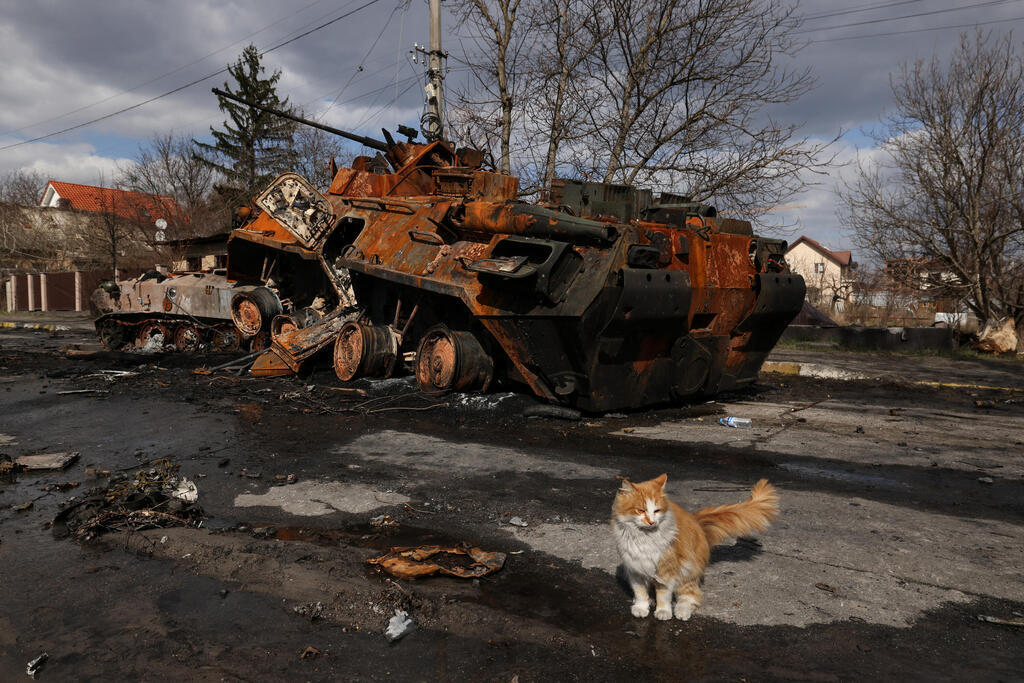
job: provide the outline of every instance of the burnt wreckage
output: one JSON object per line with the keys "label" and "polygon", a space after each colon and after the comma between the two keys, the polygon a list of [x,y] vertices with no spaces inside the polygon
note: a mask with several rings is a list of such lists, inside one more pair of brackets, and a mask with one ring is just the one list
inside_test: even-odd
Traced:
{"label": "burnt wreckage", "polygon": [[[296,173],[284,173],[253,201],[257,209],[229,238],[226,274],[181,274],[153,284],[144,300],[139,280],[106,297],[107,313],[96,322],[104,341],[124,343],[119,330],[133,326],[136,345],[159,333],[187,350],[197,337],[222,349],[246,342],[250,349],[265,349],[250,369],[254,376],[292,374],[317,353],[332,348],[334,369],[340,380],[391,376],[410,365],[423,392],[484,391],[495,385],[525,385],[538,397],[592,411],[645,406],[752,384],[767,354],[802,305],[806,285],[784,262],[785,241],[754,236],[749,222],[717,217],[715,209],[675,195],[619,185],[558,180],[545,206],[517,201],[518,178],[482,169],[483,153],[438,140],[419,145],[412,129],[400,128],[409,141],[377,140],[297,119],[377,149],[377,157],[358,157],[351,168],[336,169],[325,196]],[[230,315],[237,335],[233,338],[223,321]]]}
{"label": "burnt wreckage", "polygon": [[376,158],[359,157],[351,168],[338,169],[325,196],[296,174],[283,174],[254,201],[260,212],[229,237],[227,279],[233,285],[231,315],[244,338],[270,332],[270,346],[255,362],[250,372],[263,376],[294,373],[317,352],[332,347],[334,368],[340,380],[390,376],[410,362],[420,388],[427,392],[487,390],[497,384],[525,385],[538,397],[588,410],[638,407],[752,384],[766,356],[802,305],[806,287],[800,275],[790,274],[783,258],[786,242],[754,236],[749,222],[717,217],[715,209],[674,195],[602,183],[558,181],[547,206],[517,202],[518,179],[482,168],[483,154],[439,140],[425,144],[395,140],[386,132],[384,142],[330,129],[380,151]]}

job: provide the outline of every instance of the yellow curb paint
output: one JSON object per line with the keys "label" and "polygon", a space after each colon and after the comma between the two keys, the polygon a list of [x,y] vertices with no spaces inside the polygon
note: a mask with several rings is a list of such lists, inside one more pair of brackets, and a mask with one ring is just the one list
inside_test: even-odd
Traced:
{"label": "yellow curb paint", "polygon": [[15,329],[17,326],[17,324],[12,322],[0,322],[0,328],[11,329]]}
{"label": "yellow curb paint", "polygon": [[761,372],[790,375],[798,375],[800,371],[800,363],[786,362],[767,361],[762,364]]}

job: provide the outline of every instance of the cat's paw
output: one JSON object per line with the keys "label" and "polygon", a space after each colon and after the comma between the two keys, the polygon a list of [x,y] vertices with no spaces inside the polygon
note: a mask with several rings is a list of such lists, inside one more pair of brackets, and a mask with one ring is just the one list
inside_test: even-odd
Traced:
{"label": "cat's paw", "polygon": [[662,621],[668,620],[672,618],[673,614],[671,609],[666,607],[657,608],[654,613],[655,618]]}
{"label": "cat's paw", "polygon": [[682,601],[676,603],[674,607],[674,614],[675,618],[684,621],[688,620],[692,616],[694,605],[688,601]]}
{"label": "cat's paw", "polygon": [[650,605],[646,603],[633,603],[631,610],[632,615],[637,618],[644,618],[648,616],[650,611]]}

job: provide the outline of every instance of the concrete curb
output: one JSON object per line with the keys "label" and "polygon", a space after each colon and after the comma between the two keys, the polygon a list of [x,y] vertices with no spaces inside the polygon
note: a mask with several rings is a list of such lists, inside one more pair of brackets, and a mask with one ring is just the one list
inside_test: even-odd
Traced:
{"label": "concrete curb", "polygon": [[[825,365],[813,363],[803,363],[783,361],[765,361],[762,366],[761,372],[775,374],[837,380],[862,380],[879,379],[879,376],[870,376]],[[1010,392],[1024,392],[1024,387],[1010,387],[965,383],[958,383],[918,380],[906,380],[905,384],[942,388],[1003,391]]]}
{"label": "concrete curb", "polygon": [[70,331],[70,327],[66,325],[60,325],[41,323],[20,323],[16,322],[0,321],[0,329],[24,329],[46,331],[54,332],[57,331]]}
{"label": "concrete curb", "polygon": [[762,366],[761,372],[776,374],[793,375],[823,379],[855,380],[874,379],[873,377],[834,367],[813,363],[806,363],[771,361],[765,361]]}

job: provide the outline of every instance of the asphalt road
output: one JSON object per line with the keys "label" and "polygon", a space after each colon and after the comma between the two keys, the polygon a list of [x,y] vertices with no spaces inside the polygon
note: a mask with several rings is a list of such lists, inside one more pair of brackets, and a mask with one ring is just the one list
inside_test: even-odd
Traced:
{"label": "asphalt road", "polygon": [[[765,374],[757,388],[715,401],[626,414],[584,416],[579,422],[523,417],[532,400],[519,395],[457,396],[445,401],[418,396],[408,380],[366,384],[367,397],[345,396],[327,369],[302,378],[262,380],[190,372],[204,361],[176,356],[64,356],[68,344],[90,349],[88,337],[0,330],[0,455],[77,451],[81,458],[65,472],[17,473],[0,484],[0,681],[21,678],[28,660],[47,652],[40,679],[339,680],[641,680],[802,679],[1019,680],[1024,667],[1024,627],[979,621],[979,615],[1024,622],[1024,390],[1022,365],[1014,362],[938,360],[947,387],[930,385],[936,360],[860,354],[785,352],[779,360],[845,369],[874,379],[839,380]],[[755,480],[765,476],[781,490],[782,516],[769,532],[715,550],[704,584],[705,604],[689,622],[633,619],[607,523],[618,476],[639,480],[667,473],[669,494],[687,509],[742,500]],[[204,526],[103,535],[82,545],[54,535],[48,524],[69,500],[167,457],[198,485]],[[464,543],[508,554],[503,570],[480,579],[391,580],[365,562],[393,546]],[[416,629],[393,644],[382,633],[396,607],[408,611]],[[732,430],[716,423],[725,414],[752,417],[754,430]],[[294,611],[321,604],[315,620]],[[373,526],[381,514],[395,525]],[[79,482],[63,492],[52,484]]]}

